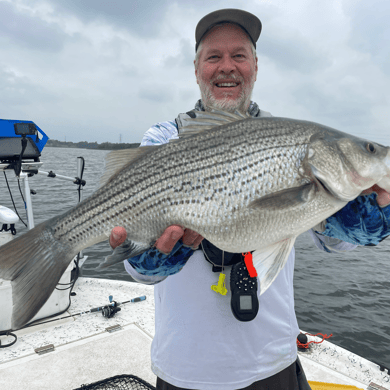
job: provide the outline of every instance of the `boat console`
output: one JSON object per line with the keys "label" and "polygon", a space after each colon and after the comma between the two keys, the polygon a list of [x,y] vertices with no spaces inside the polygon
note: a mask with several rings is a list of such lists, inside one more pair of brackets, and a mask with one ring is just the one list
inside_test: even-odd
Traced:
{"label": "boat console", "polygon": [[48,136],[32,121],[11,120],[0,119],[0,162],[3,163],[7,162],[12,163],[20,159],[22,148],[22,139],[26,139],[26,146],[22,156],[24,160],[30,159],[36,162],[38,161],[42,151],[48,140]]}
{"label": "boat console", "polygon": [[[34,175],[44,176],[53,179],[70,181],[78,186],[78,199],[82,201],[82,186],[86,185],[82,177],[84,169],[84,159],[80,156],[77,161],[78,177],[71,177],[56,175],[53,171],[45,172],[40,169],[43,164],[40,160],[41,153],[49,138],[33,121],[8,120],[0,119],[0,174],[3,171],[8,184],[8,174],[19,180],[24,193],[25,209],[27,217],[27,226],[29,230],[35,227],[34,221],[33,208],[29,183],[29,178]],[[30,324],[40,319],[47,318],[65,311],[70,305],[70,294],[78,276],[79,269],[87,257],[80,252],[69,265],[59,281],[59,288],[56,288],[46,303],[32,320]],[[12,300],[12,282],[0,279],[0,332],[7,331],[11,328]],[[7,207],[0,205],[0,245],[4,245],[16,236],[16,230],[15,226],[19,220],[19,215]],[[1,192],[12,192],[9,186],[3,186]]]}

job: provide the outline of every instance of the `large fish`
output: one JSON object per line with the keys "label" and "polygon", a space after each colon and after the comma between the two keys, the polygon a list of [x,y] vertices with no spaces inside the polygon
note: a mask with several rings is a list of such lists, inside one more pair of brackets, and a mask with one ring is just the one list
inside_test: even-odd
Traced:
{"label": "large fish", "polygon": [[176,224],[194,230],[221,249],[231,252],[255,251],[252,257],[260,279],[261,294],[267,289],[283,267],[297,236],[336,212],[366,189],[376,184],[390,192],[390,148],[346,134],[312,122],[282,118],[249,118],[242,115],[217,112],[196,112],[196,116],[177,141],[173,140],[167,144],[109,153],[101,187],[90,197],[66,213],[42,223],[30,231],[0,248],[0,278],[12,281],[13,301],[12,328],[18,329],[27,323],[45,303],[71,260],[80,250],[107,239],[113,226],[125,226],[129,240],[125,246],[117,248],[112,255],[107,257],[102,267],[110,265],[136,255],[151,247],[168,225]]}

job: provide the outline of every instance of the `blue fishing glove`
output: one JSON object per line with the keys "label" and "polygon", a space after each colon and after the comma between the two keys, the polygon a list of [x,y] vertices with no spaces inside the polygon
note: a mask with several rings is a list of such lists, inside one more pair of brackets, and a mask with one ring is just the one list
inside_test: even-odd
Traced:
{"label": "blue fishing glove", "polygon": [[139,255],[127,260],[137,272],[144,275],[150,275],[167,276],[175,274],[181,270],[192,255],[194,251],[191,247],[185,246],[180,239],[175,245],[169,254],[165,254],[161,252],[156,248],[152,248]]}
{"label": "blue fishing glove", "polygon": [[377,202],[377,193],[372,193],[368,195],[362,195],[350,202],[343,208],[326,220],[325,230],[319,233],[324,235],[357,245],[366,246],[374,246],[390,235],[390,205],[384,207],[380,207]]}

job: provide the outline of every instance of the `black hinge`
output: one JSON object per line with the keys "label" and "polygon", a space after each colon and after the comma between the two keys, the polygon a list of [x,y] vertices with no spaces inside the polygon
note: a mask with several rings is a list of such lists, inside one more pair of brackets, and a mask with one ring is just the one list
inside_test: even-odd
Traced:
{"label": "black hinge", "polygon": [[34,350],[37,354],[41,355],[46,353],[54,351],[54,346],[53,344],[49,344],[44,346],[43,346]]}
{"label": "black hinge", "polygon": [[369,386],[368,386],[367,390],[389,390],[389,389],[379,385],[373,382],[370,382]]}
{"label": "black hinge", "polygon": [[123,329],[122,328],[119,324],[117,324],[106,328],[106,331],[110,333]]}

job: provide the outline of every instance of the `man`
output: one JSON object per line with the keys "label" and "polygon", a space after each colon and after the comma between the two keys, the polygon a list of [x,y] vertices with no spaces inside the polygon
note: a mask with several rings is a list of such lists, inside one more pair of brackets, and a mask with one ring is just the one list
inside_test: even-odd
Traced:
{"label": "man", "polygon": [[[210,389],[214,390],[245,389],[310,389],[297,357],[296,339],[299,329],[295,315],[293,289],[294,249],[290,254],[286,265],[266,292],[258,298],[260,310],[252,321],[240,322],[233,316],[230,305],[231,290],[225,295],[217,294],[210,287],[218,282],[218,276],[221,271],[229,275],[233,264],[242,261],[241,255],[223,252],[194,232],[179,226],[170,226],[156,242],[155,247],[140,255],[125,262],[125,268],[135,280],[147,284],[155,284],[155,311],[156,331],[152,346],[152,370],[158,376],[157,389]],[[200,111],[215,108],[230,111],[241,110],[255,117],[270,116],[250,100],[257,72],[256,42],[261,32],[261,23],[257,17],[244,11],[231,9],[216,11],[204,17],[198,24],[196,30],[196,43],[195,72],[202,98],[196,103],[195,110]],[[344,234],[347,238],[349,230],[343,223],[344,215],[338,214],[330,225],[326,220],[311,232],[318,248],[331,252],[355,249],[356,244],[364,245],[369,237],[359,236],[359,242],[344,242],[336,237]],[[188,114],[179,114],[177,120],[158,123],[145,133],[141,146],[166,143],[185,129]],[[390,222],[390,206],[382,210],[375,201],[376,195],[372,195],[373,207],[378,214],[374,224],[386,226],[371,240],[375,244],[390,233],[386,220]],[[114,228],[110,238],[111,247],[116,247],[124,241],[126,233],[122,227]],[[377,188],[383,205],[390,203],[390,197]],[[357,209],[365,208],[366,196],[361,202]],[[360,219],[360,212],[353,214]],[[327,233],[330,238],[318,232]]]}

